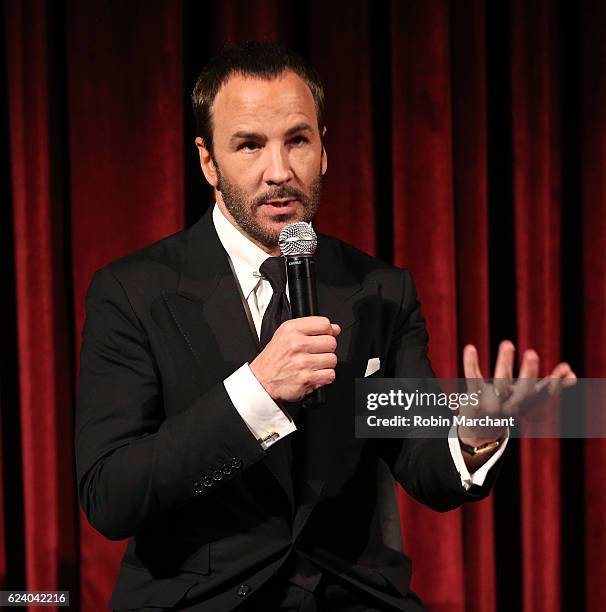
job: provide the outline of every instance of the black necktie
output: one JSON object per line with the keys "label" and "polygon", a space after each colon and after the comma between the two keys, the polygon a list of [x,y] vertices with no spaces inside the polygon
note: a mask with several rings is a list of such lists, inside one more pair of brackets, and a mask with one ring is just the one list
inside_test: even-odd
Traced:
{"label": "black necktie", "polygon": [[[283,257],[269,257],[260,267],[260,271],[272,286],[273,294],[263,317],[260,336],[260,346],[262,351],[272,338],[277,328],[285,321],[291,318],[291,309],[285,292],[286,286],[286,275],[285,261]],[[299,440],[294,440],[294,433],[270,447],[269,451],[277,461],[273,469],[281,469],[290,472],[290,494],[296,501],[298,490],[299,469],[301,464]],[[312,564],[303,557],[292,556],[281,570],[282,575],[288,580],[307,590],[313,591],[321,578],[321,572]],[[300,402],[282,402],[293,419],[297,417]],[[302,423],[298,423],[298,430],[302,429]]]}
{"label": "black necktie", "polygon": [[277,328],[285,321],[291,318],[291,312],[289,303],[286,294],[286,277],[285,259],[282,257],[268,257],[260,267],[260,271],[263,275],[270,283],[273,290],[273,294],[265,312],[262,321],[260,336],[260,341],[262,351],[272,338]]}
{"label": "black necktie", "polygon": [[[277,328],[285,321],[291,318],[290,306],[285,292],[286,286],[286,274],[285,261],[283,257],[270,257],[264,261],[259,270],[272,286],[273,294],[264,314],[262,321],[260,336],[260,350],[263,350],[272,338]],[[290,488],[290,496],[295,495],[292,486],[292,433],[284,439],[272,444],[268,450],[275,460],[274,469],[283,472],[283,479]],[[281,405],[291,417],[295,418],[297,410],[297,403],[282,401]]]}

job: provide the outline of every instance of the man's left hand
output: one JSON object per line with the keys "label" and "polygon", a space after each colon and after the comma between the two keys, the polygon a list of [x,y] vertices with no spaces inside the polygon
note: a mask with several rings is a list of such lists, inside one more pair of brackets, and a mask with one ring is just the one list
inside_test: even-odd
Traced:
{"label": "man's left hand", "polygon": [[[468,416],[513,417],[522,416],[549,398],[558,394],[562,389],[576,384],[576,376],[568,363],[559,363],[546,378],[538,379],[540,361],[538,353],[531,349],[524,351],[517,381],[513,383],[513,372],[515,347],[511,341],[506,340],[500,343],[492,384],[486,383],[480,370],[477,349],[472,345],[465,346],[463,353],[464,374],[468,382],[468,391],[480,391],[480,404],[474,408],[461,408],[460,413]],[[489,429],[485,427],[477,428],[459,426],[459,440],[469,446],[477,447],[502,438],[506,431],[506,427]],[[467,463],[477,467],[482,464],[492,453],[485,456],[463,454]]]}

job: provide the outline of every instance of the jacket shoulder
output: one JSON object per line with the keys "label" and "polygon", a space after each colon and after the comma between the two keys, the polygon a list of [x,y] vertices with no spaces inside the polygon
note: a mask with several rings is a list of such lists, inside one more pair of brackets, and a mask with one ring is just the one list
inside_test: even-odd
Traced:
{"label": "jacket shoulder", "polygon": [[182,230],[117,259],[104,266],[101,270],[108,272],[113,276],[125,287],[133,287],[151,284],[157,288],[167,288],[172,286],[176,283],[185,255],[185,248],[187,237],[187,230]]}
{"label": "jacket shoulder", "polygon": [[405,269],[395,266],[365,252],[344,241],[331,236],[319,233],[319,244],[322,250],[321,260],[347,270],[354,274],[358,283],[374,278],[387,278],[392,277],[401,279],[403,275],[410,276],[410,272]]}
{"label": "jacket shoulder", "polygon": [[[318,265],[331,269],[328,274],[322,274],[326,280],[341,284],[347,279],[351,284],[367,285],[374,284],[380,286],[382,298],[387,301],[407,307],[415,302],[417,295],[415,284],[410,270],[392,265],[357,248],[350,244],[336,238],[318,233],[319,239],[318,255],[320,260]],[[320,247],[322,251],[320,256]]]}

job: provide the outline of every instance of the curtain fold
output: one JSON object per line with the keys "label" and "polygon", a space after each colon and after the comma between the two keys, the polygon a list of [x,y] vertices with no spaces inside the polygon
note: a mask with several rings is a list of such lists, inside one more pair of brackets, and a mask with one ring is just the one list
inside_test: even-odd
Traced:
{"label": "curtain fold", "polygon": [[[23,486],[25,569],[25,588],[32,590],[60,589],[63,582],[73,582],[77,561],[72,466],[72,369],[69,297],[69,281],[65,249],[64,202],[58,158],[62,148],[53,129],[59,102],[54,96],[56,74],[51,71],[53,34],[45,3],[9,1],[5,5],[8,93],[14,243],[15,293],[19,363],[19,382],[22,456],[12,458],[22,464]],[[10,504],[10,490],[4,499]]]}
{"label": "curtain fold", "polygon": [[[560,221],[561,217],[559,83],[557,9],[549,2],[528,3],[516,0],[511,7],[512,38],[511,53],[514,206],[518,340],[518,359],[527,348],[534,348],[541,357],[540,376],[546,376],[560,359],[560,305],[561,295],[560,272]],[[526,439],[520,441],[520,485],[523,567],[523,605],[528,612],[542,606],[547,610],[560,610],[562,576],[560,570],[560,441],[553,439]],[[532,571],[539,566],[540,572]]]}
{"label": "curtain fold", "polygon": [[[426,4],[393,2],[391,6],[392,84],[392,161],[394,262],[413,271],[430,336],[430,357],[434,371],[444,378],[457,376],[457,339],[455,237],[453,198],[452,135],[449,17],[448,2],[437,2]],[[415,502],[401,492],[399,497],[404,545],[417,565],[432,570],[414,572],[412,588],[423,595],[429,608],[438,611],[463,610],[465,605],[463,569],[461,511],[456,510],[440,516]]]}
{"label": "curtain fold", "polygon": [[[583,34],[581,58],[583,62],[581,82],[583,147],[582,152],[583,218],[583,273],[578,280],[583,280],[584,313],[585,317],[584,341],[585,373],[586,377],[604,377],[606,372],[606,317],[606,198],[606,125],[604,119],[606,104],[606,41],[603,34],[606,29],[606,7],[603,2],[590,0],[583,3],[581,13],[581,27]],[[580,501],[581,508],[586,509],[584,537],[586,542],[585,557],[586,609],[595,612],[603,608],[606,597],[606,560],[603,553],[606,548],[606,475],[603,467],[606,463],[606,439],[594,439],[585,441],[585,499]]]}
{"label": "curtain fold", "polygon": [[[116,3],[109,0],[95,3],[95,11],[86,3],[67,0],[67,52],[70,164],[72,271],[73,277],[77,351],[84,317],[84,297],[93,272],[113,260],[181,229],[183,225],[184,209],[182,146],[183,138],[181,4],[169,1]],[[80,586],[83,612],[99,610],[100,602],[108,601],[125,544],[107,541],[88,524],[84,514],[80,512]]]}
{"label": "curtain fold", "polygon": [[[452,4],[450,17],[451,31],[450,40],[452,95],[453,183],[455,220],[458,347],[457,355],[460,356],[465,345],[472,344],[477,348],[482,372],[487,377],[491,372],[490,345],[488,177],[487,105],[485,11],[482,2],[471,0]],[[496,608],[495,544],[493,498],[489,498],[479,503],[467,505],[463,510],[464,558],[466,567],[474,568],[473,572],[464,572],[465,609],[481,612],[493,612]],[[463,375],[459,364],[459,375]]]}
{"label": "curtain fold", "polygon": [[[316,222],[321,231],[338,236],[368,253],[376,254],[373,138],[371,86],[368,76],[372,68],[370,55],[358,53],[360,48],[368,49],[370,45],[369,18],[370,8],[367,3],[356,0],[350,3],[350,9],[344,13],[339,5],[312,0],[310,7],[310,15],[323,14],[323,19],[312,20],[309,26],[309,54],[325,85],[326,104],[325,120],[327,131],[325,138],[329,169],[324,179],[322,202]],[[360,154],[352,156],[338,155],[344,146],[356,149]],[[337,37],[332,35],[337,22],[343,34]],[[351,62],[351,57],[356,57],[355,66]]]}
{"label": "curtain fold", "polygon": [[[461,349],[470,342],[478,348],[483,374],[491,377],[499,339],[510,338],[521,352],[532,347],[540,354],[542,376],[559,360],[569,358],[578,375],[600,377],[606,374],[606,184],[603,170],[606,165],[606,7],[599,0],[582,0],[573,23],[562,4],[513,0],[498,5],[478,0],[382,3],[257,0],[249,2],[94,1],[7,0],[3,5],[10,198],[13,244],[8,263],[14,271],[13,303],[16,316],[19,405],[18,426],[4,417],[0,449],[0,574],[3,584],[19,562],[4,551],[6,536],[24,541],[25,584],[9,584],[10,588],[71,590],[72,606],[87,612],[106,607],[125,543],[110,543],[92,529],[78,508],[72,458],[74,394],[86,289],[96,268],[176,231],[201,214],[204,204],[191,127],[188,71],[197,72],[213,50],[248,39],[280,40],[309,57],[325,81],[328,167],[317,228],[413,272],[430,336],[430,359],[440,378],[461,376]],[[413,586],[432,611],[492,612],[503,608],[551,612],[575,605],[598,612],[606,596],[606,480],[601,467],[606,451],[603,439],[578,442],[584,465],[576,506],[568,501],[563,474],[570,478],[569,447],[557,440],[525,440],[511,443],[494,497],[446,514],[433,513],[398,491],[404,549],[414,560]],[[23,475],[22,492],[8,489],[15,464]],[[570,319],[570,302],[577,305],[579,321]],[[581,514],[578,521],[566,521],[571,507]],[[11,509],[23,504],[22,525]],[[570,58],[578,63],[578,75],[569,67]]]}

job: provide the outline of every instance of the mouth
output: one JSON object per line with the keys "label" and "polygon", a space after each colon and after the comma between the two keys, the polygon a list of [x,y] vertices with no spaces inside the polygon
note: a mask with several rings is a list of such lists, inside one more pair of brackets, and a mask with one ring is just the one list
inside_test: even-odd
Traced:
{"label": "mouth", "polygon": [[272,211],[278,211],[282,213],[288,212],[293,209],[300,200],[289,198],[284,198],[282,199],[278,199],[265,202],[261,205]]}

